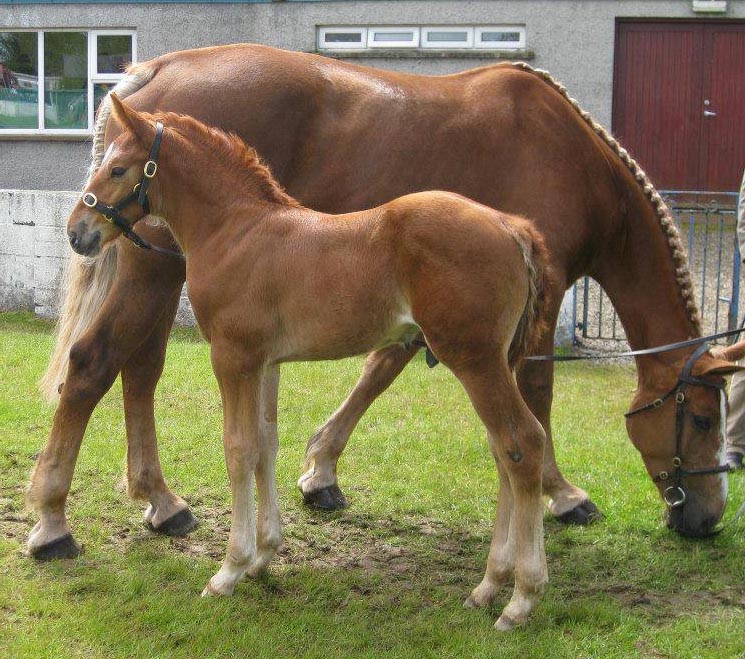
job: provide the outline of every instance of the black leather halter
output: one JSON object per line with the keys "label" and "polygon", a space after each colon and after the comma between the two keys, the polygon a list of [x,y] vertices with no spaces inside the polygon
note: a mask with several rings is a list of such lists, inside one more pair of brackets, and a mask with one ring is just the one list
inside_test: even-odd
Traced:
{"label": "black leather halter", "polygon": [[630,411],[625,414],[626,418],[661,407],[668,400],[673,397],[676,405],[675,424],[675,454],[672,461],[672,472],[662,471],[653,478],[654,482],[666,482],[672,479],[672,484],[666,488],[662,496],[670,508],[675,508],[684,504],[687,497],[686,492],[682,485],[683,477],[715,474],[728,472],[733,469],[727,464],[697,469],[685,469],[682,465],[682,439],[685,419],[686,387],[690,385],[703,387],[718,390],[720,397],[724,395],[725,383],[716,384],[692,375],[692,371],[695,364],[709,349],[708,343],[702,343],[694,352],[684,366],[674,387],[662,396],[649,403]]}
{"label": "black leather halter", "polygon": [[155,137],[149,153],[148,159],[143,168],[143,174],[140,182],[134,186],[133,191],[115,204],[109,204],[99,201],[96,195],[90,192],[85,192],[82,196],[82,201],[84,205],[99,212],[107,221],[115,225],[133,244],[139,248],[153,251],[183,260],[186,260],[182,253],[153,245],[137,234],[128,220],[121,214],[124,209],[135,202],[143,209],[145,215],[150,214],[150,206],[147,194],[151,181],[155,177],[158,168],[157,161],[163,136],[164,126],[159,120],[156,124]]}

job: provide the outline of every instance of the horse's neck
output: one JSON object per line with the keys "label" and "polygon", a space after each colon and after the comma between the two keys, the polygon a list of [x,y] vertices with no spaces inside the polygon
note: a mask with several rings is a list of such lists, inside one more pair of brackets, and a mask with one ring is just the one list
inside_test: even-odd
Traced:
{"label": "horse's neck", "polygon": [[670,239],[663,229],[656,211],[640,191],[635,193],[615,239],[610,241],[601,258],[596,262],[593,274],[609,296],[622,322],[632,349],[648,348],[699,336],[701,332],[691,317],[696,312],[688,308],[692,299],[689,282],[683,282],[673,259]]}

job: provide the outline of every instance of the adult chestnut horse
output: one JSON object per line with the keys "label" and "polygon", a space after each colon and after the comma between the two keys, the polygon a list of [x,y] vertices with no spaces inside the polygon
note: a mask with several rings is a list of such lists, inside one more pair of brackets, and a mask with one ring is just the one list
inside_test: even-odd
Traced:
{"label": "adult chestnut horse", "polygon": [[[133,67],[116,89],[135,109],[178,111],[237,134],[257,148],[289,193],[311,207],[328,212],[346,212],[374,206],[406,193],[436,188],[458,192],[487,205],[530,217],[544,236],[552,260],[545,304],[550,327],[538,351],[551,352],[553,330],[565,289],[581,276],[589,273],[603,286],[619,313],[632,346],[640,349],[700,335],[700,326],[684,252],[670,215],[646,176],[620,146],[547,75],[523,65],[501,64],[443,77],[422,77],[359,67],[316,56],[251,45],[237,45],[173,53]],[[28,496],[42,518],[29,539],[29,552],[40,559],[74,555],[79,551],[65,518],[65,504],[80,444],[92,410],[121,370],[128,444],[128,493],[149,502],[145,518],[158,531],[179,535],[196,523],[186,503],[166,486],[158,459],[152,396],[164,362],[165,347],[185,275],[182,263],[120,241],[96,260],[72,258],[57,347],[44,382],[48,392],[62,391],[49,440],[37,463]],[[336,463],[358,418],[413,357],[417,348],[393,346],[371,353],[356,389],[309,443],[307,470],[300,483],[305,497],[331,507],[341,501],[336,479]],[[556,466],[551,440],[552,363],[524,363],[517,374],[522,394],[547,433],[542,486],[553,514],[585,522],[594,509],[586,493],[566,480]],[[688,501],[669,515],[669,524],[682,533],[700,535],[710,532],[725,508],[726,482],[722,475],[687,479]],[[668,469],[674,454],[674,413],[667,406],[632,418],[629,430],[651,476]],[[688,399],[711,422],[708,432],[685,425],[686,458],[706,467],[717,462],[719,408],[712,391],[693,386]],[[690,350],[637,358],[639,387],[634,404],[650,401],[673,386]],[[93,172],[116,134],[105,100],[97,118]],[[732,368],[705,355],[695,366],[702,377],[719,377]],[[170,233],[164,227],[152,226],[141,230],[154,244],[171,245]]]}
{"label": "adult chestnut horse", "polygon": [[[243,574],[257,575],[268,564],[283,541],[276,487],[278,365],[282,362],[341,358],[396,344],[405,345],[421,334],[437,358],[458,376],[488,432],[489,444],[501,475],[498,513],[486,576],[467,601],[472,604],[490,604],[500,586],[514,577],[514,594],[496,624],[503,631],[526,621],[548,581],[543,540],[541,489],[544,431],[521,398],[512,369],[540,331],[540,299],[544,285],[545,251],[539,233],[526,219],[507,215],[448,192],[421,192],[405,196],[370,210],[334,216],[309,210],[284,193],[258,158],[240,139],[181,115],[136,113],[113,96],[114,117],[123,127],[68,220],[68,234],[76,252],[93,256],[150,211],[164,219],[186,257],[188,291],[200,329],[211,346],[211,362],[220,387],[224,416],[223,438],[232,494],[232,522],[225,560],[202,594],[230,594]],[[124,201],[139,184],[141,208]],[[254,508],[253,475],[258,490],[258,529]]]}

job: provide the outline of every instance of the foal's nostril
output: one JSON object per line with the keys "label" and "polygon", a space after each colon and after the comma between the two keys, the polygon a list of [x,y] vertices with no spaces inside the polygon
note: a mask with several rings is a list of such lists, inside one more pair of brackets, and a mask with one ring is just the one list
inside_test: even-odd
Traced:
{"label": "foal's nostril", "polygon": [[76,233],[73,231],[68,231],[68,235],[69,241],[74,250],[79,244],[80,240]]}

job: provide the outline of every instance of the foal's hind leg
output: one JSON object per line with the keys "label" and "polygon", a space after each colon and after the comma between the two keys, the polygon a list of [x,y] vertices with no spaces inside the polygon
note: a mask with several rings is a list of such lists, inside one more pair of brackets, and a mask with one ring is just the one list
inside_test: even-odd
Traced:
{"label": "foal's hind leg", "polygon": [[[507,502],[500,502],[487,571],[482,583],[471,596],[473,604],[486,603],[511,568],[512,537],[514,533],[514,565],[515,587],[511,598],[494,626],[501,630],[507,630],[526,621],[543,593],[548,579],[543,538],[541,479],[545,435],[542,428],[525,404],[507,367],[503,365],[483,366],[453,370],[464,385],[478,414],[487,427],[491,451],[500,465],[500,477],[508,476],[500,484],[500,497],[509,489],[512,494],[512,515],[507,523]],[[505,525],[509,531],[504,538]]]}
{"label": "foal's hind leg", "polygon": [[417,352],[418,348],[413,346],[407,348],[400,345],[394,345],[371,353],[366,359],[362,373],[353,391],[324,425],[309,441],[306,449],[305,470],[298,483],[306,503],[322,509],[333,510],[346,507],[347,502],[337,482],[337,462],[347,443],[354,428],[375,399],[384,392]]}

